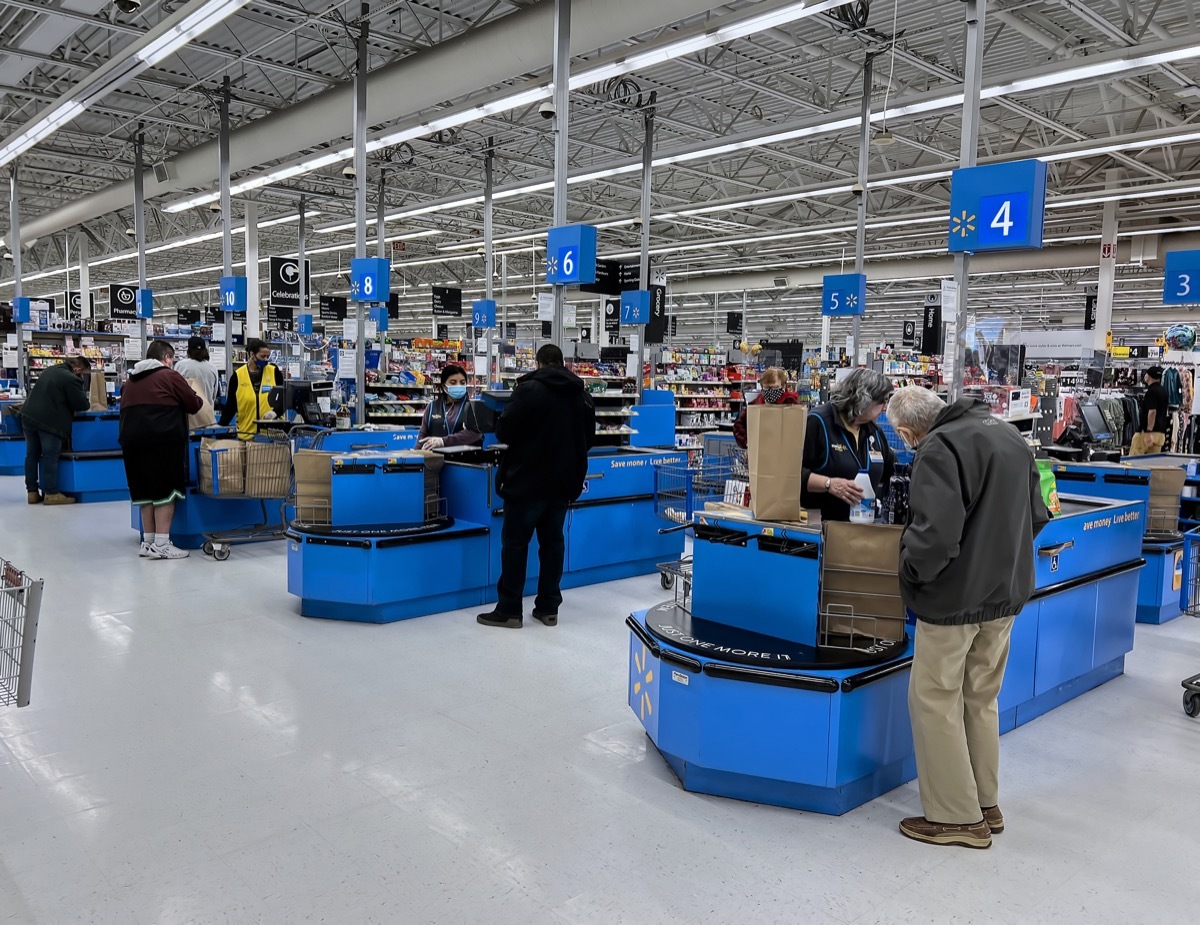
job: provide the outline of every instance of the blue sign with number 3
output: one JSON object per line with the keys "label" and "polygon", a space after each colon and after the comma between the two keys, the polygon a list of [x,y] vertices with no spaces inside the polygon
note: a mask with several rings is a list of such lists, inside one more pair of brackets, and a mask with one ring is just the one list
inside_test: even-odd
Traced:
{"label": "blue sign with number 3", "polygon": [[954,252],[979,252],[1042,248],[1047,176],[1047,164],[1037,159],[957,169],[952,173],[949,233],[949,251]]}
{"label": "blue sign with number 3", "polygon": [[1163,303],[1169,305],[1200,304],[1200,251],[1192,251],[1174,251],[1166,253],[1165,266]]}

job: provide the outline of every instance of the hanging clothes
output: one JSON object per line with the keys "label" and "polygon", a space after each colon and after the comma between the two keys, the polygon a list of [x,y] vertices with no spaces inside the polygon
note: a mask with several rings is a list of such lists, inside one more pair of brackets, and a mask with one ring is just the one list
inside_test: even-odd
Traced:
{"label": "hanging clothes", "polygon": [[1181,406],[1183,399],[1183,386],[1179,370],[1174,367],[1169,367],[1164,370],[1162,384],[1167,393],[1169,406],[1176,407]]}

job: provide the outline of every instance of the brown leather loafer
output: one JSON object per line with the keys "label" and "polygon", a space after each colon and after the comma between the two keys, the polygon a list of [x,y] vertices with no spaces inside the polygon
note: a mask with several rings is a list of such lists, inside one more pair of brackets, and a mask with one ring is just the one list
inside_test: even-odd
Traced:
{"label": "brown leather loafer", "polygon": [[46,494],[42,502],[46,505],[66,505],[75,504],[77,499],[64,494],[60,492],[61,493]]}
{"label": "brown leather loafer", "polygon": [[983,817],[989,828],[992,834],[998,834],[1003,832],[1005,827],[1005,823],[1003,814],[998,806],[982,808]]}
{"label": "brown leather loafer", "polygon": [[967,825],[934,823],[923,817],[912,817],[902,820],[899,826],[901,833],[907,837],[919,841],[936,845],[959,846],[980,849],[985,849],[991,846],[991,833],[986,822],[981,819],[978,823]]}
{"label": "brown leather loafer", "polygon": [[27,491],[27,504],[34,505],[41,503],[43,499],[41,494],[36,491]]}

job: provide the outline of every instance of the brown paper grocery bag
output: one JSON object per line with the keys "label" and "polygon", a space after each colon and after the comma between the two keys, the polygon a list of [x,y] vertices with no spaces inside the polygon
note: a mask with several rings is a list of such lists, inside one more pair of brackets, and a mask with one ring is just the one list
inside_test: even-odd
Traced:
{"label": "brown paper grocery bag", "polygon": [[200,381],[194,378],[186,378],[187,383],[202,400],[202,407],[197,413],[188,415],[188,430],[195,430],[214,426],[216,422],[215,412]]}
{"label": "brown paper grocery bag", "polygon": [[802,513],[801,498],[802,463],[807,411],[802,405],[749,405],[748,412],[748,451],[753,515],[756,519],[771,521],[797,521]]}
{"label": "brown paper grocery bag", "polygon": [[105,375],[102,368],[91,372],[89,387],[89,412],[104,412],[108,410],[108,400]]}

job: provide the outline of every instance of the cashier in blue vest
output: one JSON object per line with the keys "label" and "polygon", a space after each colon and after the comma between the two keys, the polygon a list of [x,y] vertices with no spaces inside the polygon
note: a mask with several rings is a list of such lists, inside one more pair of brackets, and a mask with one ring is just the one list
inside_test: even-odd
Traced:
{"label": "cashier in blue vest", "polygon": [[478,403],[471,401],[468,394],[467,375],[462,366],[448,365],[441,371],[440,380],[435,398],[427,406],[418,437],[418,448],[428,450],[444,447],[479,445],[483,443],[481,413],[477,408]]}
{"label": "cashier in blue vest", "polygon": [[807,422],[803,455],[802,502],[806,508],[819,508],[823,520],[849,521],[851,508],[863,499],[863,490],[854,482],[859,473],[868,473],[877,499],[881,500],[888,490],[894,466],[894,456],[877,421],[893,391],[891,383],[885,376],[872,370],[856,369],[837,385],[829,402],[817,406],[810,412]]}

